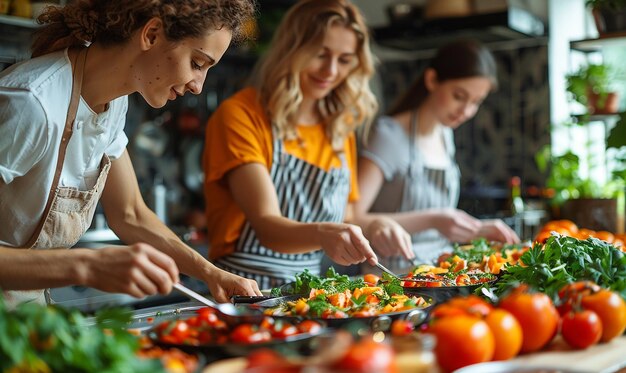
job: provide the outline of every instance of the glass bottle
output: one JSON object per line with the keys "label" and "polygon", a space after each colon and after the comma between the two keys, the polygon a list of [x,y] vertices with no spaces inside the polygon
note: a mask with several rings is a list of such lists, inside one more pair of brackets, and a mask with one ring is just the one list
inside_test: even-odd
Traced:
{"label": "glass bottle", "polygon": [[513,176],[510,181],[510,192],[511,204],[510,208],[513,216],[518,215],[524,212],[524,203],[521,194],[521,179],[517,176]]}

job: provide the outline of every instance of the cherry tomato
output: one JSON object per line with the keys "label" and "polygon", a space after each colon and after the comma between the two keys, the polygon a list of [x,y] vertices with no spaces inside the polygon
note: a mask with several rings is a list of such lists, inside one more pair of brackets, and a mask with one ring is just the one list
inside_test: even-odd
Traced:
{"label": "cherry tomato", "polygon": [[398,319],[393,321],[391,327],[391,334],[395,336],[401,336],[410,334],[415,330],[415,326],[411,321]]}
{"label": "cherry tomato", "polygon": [[561,315],[565,315],[574,308],[579,308],[582,296],[590,294],[599,291],[602,287],[591,281],[579,281],[577,282],[571,283],[564,286],[559,290],[558,294],[560,303],[558,307],[558,310]]}
{"label": "cherry tomato", "polygon": [[588,295],[582,297],[581,304],[583,309],[594,311],[599,317],[602,323],[602,333],[601,342],[607,342],[624,333],[626,326],[626,302],[617,293],[604,289],[602,289],[592,294]]}
{"label": "cherry tomato", "polygon": [[274,323],[273,327],[270,331],[272,335],[272,337],[277,338],[283,339],[288,337],[299,333],[298,329],[293,325],[287,322],[280,320]]}
{"label": "cherry tomato", "polygon": [[348,318],[348,316],[345,312],[338,310],[333,310],[329,308],[325,310],[322,313],[321,317],[324,319],[331,319]]}
{"label": "cherry tomato", "polygon": [[255,367],[275,364],[282,361],[282,356],[277,352],[273,350],[266,348],[263,348],[252,351],[248,356],[247,359],[247,367],[250,368]]}
{"label": "cherry tomato", "polygon": [[197,313],[197,318],[199,326],[203,325],[207,325],[211,326],[216,324],[219,319],[214,310],[211,309],[207,307],[200,309],[196,311]]}
{"label": "cherry tomato", "polygon": [[542,348],[550,342],[556,334],[559,322],[559,314],[549,297],[545,294],[541,293],[533,293],[528,291],[528,287],[522,285],[509,294],[501,298],[499,306],[513,314],[520,324],[522,328],[523,340],[521,352],[531,352],[536,351]]}
{"label": "cherry tomato", "polygon": [[391,347],[383,343],[376,342],[369,338],[365,338],[351,345],[346,353],[338,362],[334,364],[333,368],[342,371],[355,373],[362,372],[391,372],[395,371],[394,352]]}
{"label": "cherry tomato", "polygon": [[434,334],[437,340],[435,352],[439,365],[446,371],[453,371],[462,367],[473,364],[488,361],[492,359],[495,349],[495,342],[493,334],[486,323],[476,317],[472,316],[460,315],[462,316],[450,316],[435,320],[429,327],[428,332]]}
{"label": "cherry tomato", "polygon": [[169,335],[173,337],[178,343],[183,344],[190,335],[190,328],[186,321],[182,320],[176,320],[173,328],[170,330]]}
{"label": "cherry tomato", "polygon": [[584,349],[599,342],[602,335],[602,323],[599,317],[595,312],[588,310],[583,310],[578,312],[571,311],[566,314],[562,319],[561,333],[565,341],[572,347],[580,349]]}
{"label": "cherry tomato", "polygon": [[302,320],[297,326],[301,333],[304,333],[317,334],[322,330],[322,326],[317,322],[312,320]]}
{"label": "cherry tomato", "polygon": [[495,350],[492,360],[507,360],[516,356],[519,352],[522,346],[523,339],[522,328],[516,318],[509,312],[503,309],[494,309],[485,317],[485,321],[488,325],[494,336],[495,340]]}
{"label": "cherry tomato", "polygon": [[603,331],[602,333],[601,342],[606,342],[622,334],[626,328],[626,302],[616,293],[606,289],[603,289],[595,283],[588,281],[580,281],[564,286],[559,292],[559,297],[561,302],[560,311],[565,313],[571,310],[580,308],[593,311],[598,315],[602,322]]}
{"label": "cherry tomato", "polygon": [[271,340],[271,335],[268,330],[259,328],[257,325],[247,324],[240,324],[233,329],[230,334],[230,338],[232,342],[246,344],[261,343],[266,342]]}
{"label": "cherry tomato", "polygon": [[481,298],[475,295],[469,295],[464,297],[455,297],[450,299],[446,304],[455,307],[465,310],[467,313],[481,317],[483,317],[490,313],[494,307]]}
{"label": "cherry tomato", "polygon": [[363,278],[364,282],[370,285],[376,285],[380,279],[380,277],[374,274],[370,274],[365,274]]}

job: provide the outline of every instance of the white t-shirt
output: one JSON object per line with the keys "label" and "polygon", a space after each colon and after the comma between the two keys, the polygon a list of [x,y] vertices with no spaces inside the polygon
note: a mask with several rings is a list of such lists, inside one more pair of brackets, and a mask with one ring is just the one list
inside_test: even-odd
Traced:
{"label": "white t-shirt", "polygon": [[[27,242],[42,217],[52,183],[71,94],[72,82],[71,64],[66,50],[38,57],[15,65],[0,73],[0,245],[20,247]],[[110,101],[106,112],[96,114],[81,97],[72,136],[69,142],[60,180],[60,186],[74,187],[80,190],[91,189],[97,178],[102,157],[105,153],[112,159],[120,158],[129,140],[123,131],[128,105],[127,96]]]}

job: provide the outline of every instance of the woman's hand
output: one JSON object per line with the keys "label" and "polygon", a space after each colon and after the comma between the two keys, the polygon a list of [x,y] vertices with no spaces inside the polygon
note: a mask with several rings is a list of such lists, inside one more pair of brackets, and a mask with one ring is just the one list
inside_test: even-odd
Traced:
{"label": "woman's hand", "polygon": [[485,220],[481,221],[482,224],[479,231],[478,236],[483,237],[490,241],[503,242],[509,244],[519,243],[520,240],[516,233],[505,223],[499,219],[494,220]]}
{"label": "woman's hand", "polygon": [[235,295],[255,296],[259,296],[263,295],[259,289],[257,282],[253,280],[244,278],[215,267],[214,267],[206,282],[212,295],[217,302],[224,303],[230,302],[230,298]]}
{"label": "woman's hand", "polygon": [[367,229],[367,237],[370,237],[372,245],[378,253],[384,257],[388,257],[397,255],[401,255],[408,259],[413,259],[415,255],[412,249],[412,243],[410,234],[399,224],[393,219],[386,217],[378,217],[370,223]]}
{"label": "woman's hand", "polygon": [[378,262],[377,258],[368,241],[365,237],[360,227],[352,224],[332,223],[319,223],[318,228],[319,239],[322,248],[332,260],[341,265],[349,265],[361,263],[367,260],[370,264],[374,265]]}
{"label": "woman's hand", "polygon": [[164,294],[171,292],[173,284],[179,281],[179,272],[176,264],[172,258],[151,246],[144,243],[139,243],[128,246],[110,247],[84,251],[86,260],[81,261],[86,265],[79,265],[75,268],[79,273],[80,283],[103,291],[117,293],[125,293],[135,297],[140,298],[159,293]]}
{"label": "woman's hand", "polygon": [[451,242],[467,243],[476,238],[479,234],[480,230],[483,225],[480,220],[473,217],[461,210],[457,209],[444,209],[435,219],[435,228]]}

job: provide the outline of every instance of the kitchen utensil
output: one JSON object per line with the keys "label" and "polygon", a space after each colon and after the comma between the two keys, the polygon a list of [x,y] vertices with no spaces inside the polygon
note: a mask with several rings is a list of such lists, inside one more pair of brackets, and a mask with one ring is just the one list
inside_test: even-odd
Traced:
{"label": "kitchen utensil", "polygon": [[173,287],[190,298],[198,301],[208,307],[217,311],[229,325],[239,324],[244,322],[251,323],[257,323],[263,320],[264,315],[260,312],[247,308],[237,307],[230,303],[217,303],[212,301],[190,289],[179,283],[175,283]]}
{"label": "kitchen utensil", "polygon": [[378,262],[377,262],[375,266],[385,272],[399,279],[401,279],[401,277],[390,270],[383,265]]}

